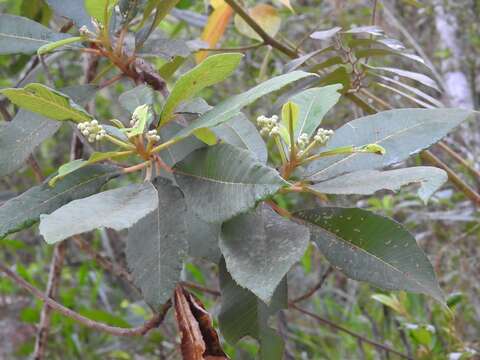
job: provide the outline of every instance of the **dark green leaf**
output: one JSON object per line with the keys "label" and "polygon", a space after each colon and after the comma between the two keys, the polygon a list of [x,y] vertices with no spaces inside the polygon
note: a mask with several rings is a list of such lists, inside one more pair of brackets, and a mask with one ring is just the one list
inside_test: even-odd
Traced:
{"label": "dark green leaf", "polygon": [[66,34],[57,33],[42,25],[27,18],[6,14],[0,14],[0,55],[8,54],[23,53],[27,54],[34,53],[42,46],[46,44],[70,37],[70,35]]}
{"label": "dark green leaf", "polygon": [[282,339],[268,324],[269,319],[279,311],[287,308],[287,285],[286,280],[283,280],[278,287],[269,306],[264,303],[252,293],[236,284],[226,269],[224,261],[221,261],[219,271],[220,285],[222,296],[222,303],[219,318],[219,322],[221,333],[229,343],[233,344],[237,343],[240,339],[246,336],[250,336],[258,340],[260,347],[259,360],[277,360],[283,358],[283,354],[284,344]]}
{"label": "dark green leaf", "polygon": [[133,184],[123,187],[103,192],[81,199],[70,202],[52,213],[48,215],[42,215],[40,218],[40,232],[44,237],[47,243],[52,244],[63,240],[71,236],[93,230],[102,227],[107,227],[117,230],[121,230],[129,228],[142,218],[153,211],[158,207],[158,196],[155,187],[150,183],[139,184]]}
{"label": "dark green leaf", "polygon": [[158,193],[158,208],[141,219],[129,229],[126,254],[128,265],[132,272],[134,282],[142,291],[145,301],[157,310],[171,297],[176,285],[179,280],[183,265],[183,261],[187,253],[188,244],[186,239],[188,231],[186,225],[186,207],[182,192],[165,179],[156,178],[153,183]]}
{"label": "dark green leaf", "polygon": [[123,93],[119,97],[119,101],[123,108],[133,114],[136,108],[142,105],[153,105],[155,99],[154,94],[154,90],[147,85],[140,85],[136,87]]}
{"label": "dark green leaf", "polygon": [[280,282],[294,264],[301,259],[309,243],[310,234],[308,228],[285,219],[266,206],[259,206],[256,210],[236,217],[223,224],[220,240],[220,247],[225,260],[228,271],[236,282],[241,286],[251,291],[263,301],[269,303],[274,292]]}
{"label": "dark green leaf", "polygon": [[48,180],[41,185],[32,188],[15,198],[8,201],[0,207],[0,238],[29,226],[38,221],[41,214],[49,214],[57,209],[73,200],[83,198],[91,195],[99,191],[104,184],[118,172],[118,168],[112,166],[102,165],[93,165],[82,169],[58,181],[57,185],[53,188],[48,185]]}
{"label": "dark green leaf", "polygon": [[391,219],[357,208],[344,208],[324,207],[294,213],[294,217],[303,220],[310,227],[312,239],[317,245],[324,256],[339,270],[343,272],[352,279],[369,282],[376,286],[390,290],[403,290],[427,294],[442,302],[444,297],[437,283],[433,269],[427,257],[418,246],[414,237],[398,223]]}
{"label": "dark green leaf", "polygon": [[219,246],[219,240],[221,228],[221,224],[217,223],[210,223],[206,222],[200,218],[191,211],[187,211],[187,220],[188,234],[187,238],[189,246],[189,255],[193,257],[205,259],[217,265],[221,257],[221,254]]}
{"label": "dark green leaf", "polygon": [[281,187],[287,184],[276,171],[258,162],[248,151],[223,143],[203,149],[197,150],[176,166],[175,178],[185,195],[189,207],[201,218],[209,222],[222,222],[254,207],[257,202],[273,194]]}
{"label": "dark green leaf", "polygon": [[315,181],[326,180],[345,173],[362,170],[380,168],[399,162],[437,142],[455,127],[472,115],[472,111],[460,109],[399,109],[383,112],[351,121],[337,130],[328,143],[322,151],[330,150],[337,147],[348,146],[361,146],[367,144],[377,144],[383,147],[387,152],[383,155],[359,153],[347,155],[339,155],[320,159],[312,163],[307,169],[308,177]]}
{"label": "dark green leaf", "polygon": [[250,151],[260,162],[266,164],[268,156],[266,145],[253,123],[248,120],[244,114],[240,113],[231,120],[212,129],[213,132],[222,140],[230,144]]}

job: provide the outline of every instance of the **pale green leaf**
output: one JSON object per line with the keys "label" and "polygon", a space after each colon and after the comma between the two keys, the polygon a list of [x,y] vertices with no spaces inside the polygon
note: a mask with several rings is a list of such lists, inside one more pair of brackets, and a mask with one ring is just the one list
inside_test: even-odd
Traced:
{"label": "pale green leaf", "polygon": [[241,94],[230,97],[219,104],[212,109],[201,116],[188,126],[180,131],[174,138],[180,139],[188,136],[193,133],[196,129],[203,128],[208,128],[216,126],[224,122],[229,120],[238,114],[243,107],[270,93],[280,89],[289,84],[300,79],[310,76],[314,76],[315,75],[301,71],[296,71],[275,77],[264,82]]}
{"label": "pale green leaf", "polygon": [[128,236],[126,254],[128,266],[131,270],[134,282],[142,291],[145,301],[154,308],[160,310],[162,306],[171,297],[177,283],[180,279],[184,259],[187,254],[188,244],[186,238],[188,232],[186,222],[186,205],[182,194],[179,189],[165,179],[157,178],[152,182],[158,193],[158,208],[141,219],[129,229]]}
{"label": "pale green leaf", "polygon": [[22,88],[9,88],[0,90],[0,94],[8,97],[10,101],[20,107],[35,113],[42,115],[51,119],[63,121],[68,120],[79,122],[89,121],[93,119],[92,115],[88,114],[85,110],[78,105],[68,96],[58,91],[41,84],[35,83],[31,83]]}
{"label": "pale green leaf", "polygon": [[254,211],[240,215],[223,224],[220,240],[220,247],[225,260],[228,271],[238,284],[252,292],[263,301],[268,304],[277,286],[293,265],[301,259],[308,246],[310,237],[308,228],[285,219],[266,206],[260,206]]}
{"label": "pale green leaf", "polygon": [[86,12],[84,1],[82,0],[46,0],[47,4],[59,15],[71,19],[76,24],[78,28],[85,25],[91,30],[93,30],[93,28],[90,15]]}
{"label": "pale green leaf", "polygon": [[71,35],[57,33],[46,27],[34,21],[23,17],[7,14],[0,14],[0,55],[20,53],[29,54],[34,53],[42,46],[62,39],[69,38]]}
{"label": "pale green leaf", "polygon": [[225,143],[206,148],[197,150],[175,166],[175,178],[185,195],[189,208],[201,218],[209,222],[222,222],[254,207],[257,202],[271,196],[283,186],[287,184],[275,170],[262,164],[252,156],[250,152]]}
{"label": "pale green leaf", "polygon": [[118,99],[123,108],[133,114],[136,108],[143,105],[153,105],[155,100],[154,91],[149,86],[144,84],[136,87],[121,94]]}
{"label": "pale green leaf", "polygon": [[298,138],[302,133],[306,133],[311,137],[321,123],[323,118],[326,114],[338,101],[341,95],[338,91],[342,89],[342,85],[338,84],[328,86],[308,89],[297,94],[290,98],[290,100],[299,106],[299,111],[298,120],[295,127],[295,138]]}
{"label": "pale green leaf", "polygon": [[96,19],[102,23],[104,23],[109,19],[105,19],[105,13],[109,18],[111,16],[113,9],[115,5],[118,0],[84,0],[85,8],[89,15]]}
{"label": "pale green leaf", "polygon": [[326,194],[349,194],[370,195],[380,190],[385,190],[397,191],[403,186],[414,183],[421,184],[418,193],[419,197],[426,203],[433,193],[436,191],[447,181],[448,177],[445,171],[440,168],[419,166],[419,167],[406,168],[386,171],[370,170],[357,171],[319,182],[311,186],[311,187],[320,192]]}
{"label": "pale green leaf", "polygon": [[472,115],[472,111],[460,109],[401,109],[386,111],[354,120],[347,123],[336,131],[322,151],[328,151],[338,147],[349,146],[362,146],[366,144],[376,144],[382,146],[386,151],[384,155],[360,153],[327,157],[314,161],[307,169],[307,177],[314,181],[326,180],[345,173],[370,169],[381,168],[402,161],[435,143]]}
{"label": "pale green leaf", "polygon": [[398,223],[391,219],[357,208],[345,208],[325,207],[297,212],[294,217],[302,220],[310,227],[312,239],[317,245],[321,252],[336,269],[340,270],[354,280],[365,281],[384,289],[391,290],[403,290],[427,294],[443,302],[443,295],[436,280],[433,268],[425,254],[417,244],[415,238]]}
{"label": "pale green leaf", "polygon": [[205,88],[211,86],[224,80],[233,73],[239,64],[243,55],[238,53],[227,53],[223,54],[219,54],[208,57],[194,68],[181,76],[175,84],[167,100],[162,112],[160,123],[161,126],[168,122],[172,119],[175,110],[181,102],[189,100]]}
{"label": "pale green leaf", "polygon": [[75,200],[62,207],[48,215],[41,215],[40,220],[40,231],[47,243],[52,244],[63,240],[71,236],[103,227],[121,230],[129,228],[142,218],[153,211],[158,207],[158,198],[156,188],[150,183],[145,183],[140,185],[134,184],[112,190],[105,191],[79,200]]}
{"label": "pale green leaf", "polygon": [[253,123],[247,119],[247,118],[242,112],[231,120],[213,128],[212,131],[222,140],[230,144],[250,151],[260,162],[266,164],[268,156],[266,145]]}
{"label": "pale green leaf", "polygon": [[[6,175],[20,168],[36,147],[56,132],[62,124],[59,122],[50,120],[40,115],[21,109],[10,122],[0,122],[0,176]],[[62,89],[65,93],[69,95],[77,102],[82,103],[92,98],[95,94],[96,88],[91,85],[81,85]]]}
{"label": "pale green leaf", "polygon": [[83,41],[83,37],[71,37],[64,39],[60,40],[41,46],[37,51],[37,55],[43,55],[48,53],[60,47],[70,44]]}
{"label": "pale green leaf", "polygon": [[118,174],[119,170],[117,167],[106,165],[94,165],[85,168],[60,180],[54,188],[50,187],[47,180],[41,185],[33,187],[27,191],[3,204],[0,208],[0,238],[24,228],[28,227],[39,220],[41,214],[49,214],[64,205],[75,199],[79,199],[93,194],[100,190],[103,185],[110,179]]}

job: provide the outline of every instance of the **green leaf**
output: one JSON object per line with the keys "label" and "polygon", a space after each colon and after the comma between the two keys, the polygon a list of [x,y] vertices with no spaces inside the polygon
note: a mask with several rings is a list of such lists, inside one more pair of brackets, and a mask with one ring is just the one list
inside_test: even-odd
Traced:
{"label": "green leaf", "polygon": [[212,109],[201,116],[195,121],[178,133],[175,138],[180,139],[189,136],[196,130],[200,128],[208,128],[216,126],[231,119],[238,114],[243,107],[255,101],[263,96],[280,89],[285,86],[293,82],[306,77],[316,75],[300,71],[296,71],[275,77],[266,81],[243,93],[230,97],[219,104]]}
{"label": "green leaf", "polygon": [[67,163],[60,166],[57,172],[57,175],[50,179],[48,183],[51,187],[56,185],[57,181],[74,172],[86,166],[105,160],[115,158],[124,157],[130,155],[130,153],[113,151],[111,152],[93,152],[88,160],[78,159],[72,161]]}
{"label": "green leaf", "polygon": [[367,66],[367,68],[374,70],[378,70],[387,72],[392,73],[399,76],[414,80],[426,86],[441,92],[436,82],[428,76],[421,73],[414,72],[396,68],[385,67],[381,67]]}
{"label": "green leaf", "polygon": [[223,337],[231,344],[235,344],[242,338],[246,336],[250,336],[258,340],[260,347],[259,360],[277,360],[283,358],[284,343],[281,337],[268,325],[269,319],[279,311],[287,308],[287,285],[286,280],[282,281],[275,292],[269,307],[249,291],[239,286],[231,277],[226,268],[224,261],[221,261],[219,268],[219,275],[222,298],[221,308],[219,316],[219,324]]}
{"label": "green leaf", "polygon": [[202,141],[204,143],[208,145],[214,145],[217,143],[217,139],[216,134],[210,129],[206,128],[202,128],[194,131],[194,133],[195,137]]}
{"label": "green leaf", "polygon": [[306,133],[311,137],[320,124],[325,115],[338,101],[341,95],[338,91],[343,88],[341,84],[336,84],[328,86],[308,89],[291,97],[290,100],[298,105],[300,110],[294,133],[297,139],[302,133]]}
{"label": "green leaf", "polygon": [[118,168],[110,165],[92,165],[67,176],[59,181],[54,189],[48,185],[48,180],[41,185],[32,188],[20,195],[4,203],[0,208],[0,239],[11,233],[21,230],[30,226],[39,220],[41,214],[49,214],[64,205],[75,199],[80,199],[98,192],[104,184],[118,173]]}
{"label": "green leaf", "polygon": [[294,217],[302,220],[310,227],[312,239],[331,264],[354,280],[365,281],[384,289],[391,290],[403,290],[428,294],[443,303],[443,294],[439,287],[431,264],[426,256],[417,244],[415,238],[399,224],[393,220],[358,208],[346,208],[324,207],[294,213]]}
{"label": "green leaf", "polygon": [[188,231],[187,239],[189,246],[189,255],[193,257],[205,259],[217,265],[221,257],[221,254],[219,246],[219,240],[221,228],[221,223],[210,223],[206,222],[200,218],[191,211],[187,210],[186,220]]}
{"label": "green leaf", "polygon": [[247,117],[242,113],[240,113],[231,120],[212,129],[213,132],[222,140],[230,144],[250,151],[260,162],[266,164],[268,156],[266,145],[253,123],[247,119]]}
{"label": "green leaf", "polygon": [[77,104],[68,96],[60,92],[38,83],[31,83],[20,89],[15,88],[1,89],[0,93],[7,97],[13,103],[20,107],[30,111],[47,117],[52,119],[61,121],[70,120],[76,122],[90,121],[94,118]]}
{"label": "green leaf", "polygon": [[182,194],[179,189],[165,179],[157,178],[152,182],[158,193],[158,208],[140,220],[129,229],[128,236],[126,254],[128,266],[131,270],[134,282],[142,291],[145,301],[154,308],[159,310],[166,301],[171,297],[176,285],[180,278],[184,259],[187,253],[188,244],[186,238],[187,234],[186,219],[186,205]]}
{"label": "green leaf", "polygon": [[91,23],[91,19],[85,8],[84,0],[46,0],[47,4],[59,15],[71,19],[79,28],[84,25],[88,27],[92,31],[93,27]]}
{"label": "green leaf", "polygon": [[72,37],[60,40],[59,40],[55,42],[44,45],[40,47],[37,51],[37,55],[41,56],[42,55],[46,54],[58,48],[69,44],[83,41],[83,37]]}
{"label": "green leaf", "polygon": [[281,122],[286,130],[287,129],[288,136],[290,139],[289,143],[291,143],[292,137],[295,141],[294,132],[297,126],[299,114],[299,107],[295,102],[289,101],[282,106],[281,115]]}
{"label": "green leaf", "polygon": [[[176,143],[160,152],[159,154],[164,162],[169,166],[172,167],[191,153],[196,150],[205,146],[203,143],[193,136],[188,138],[184,139],[180,142]],[[167,141],[171,139],[179,130],[183,128],[182,126],[174,122],[171,122],[165,126],[160,129],[160,136],[163,141]]]}
{"label": "green leaf", "polygon": [[153,105],[155,98],[154,94],[154,90],[147,85],[140,85],[136,87],[121,94],[118,99],[123,108],[133,114],[136,108],[143,105]]}
{"label": "green leaf", "polygon": [[386,150],[385,154],[381,156],[375,154],[357,153],[346,155],[339,155],[320,159],[311,163],[306,172],[308,178],[314,181],[326,180],[345,173],[369,169],[381,168],[404,160],[410,156],[417,153],[433,144],[449,133],[450,131],[472,115],[472,111],[452,108],[444,109],[400,109],[387,111],[364,117],[351,121],[337,130],[322,151],[328,151],[338,147],[347,146],[362,146],[366,144],[378,144]]}
{"label": "green leaf", "polygon": [[0,14],[0,55],[5,55],[19,53],[29,54],[34,53],[42,46],[46,44],[70,37],[70,35],[57,33],[46,27],[38,23],[26,18],[7,14]]}
{"label": "green leaf", "polygon": [[281,187],[287,184],[278,174],[275,170],[260,163],[247,151],[224,143],[196,151],[175,166],[175,178],[185,195],[189,208],[201,218],[208,222],[222,222],[254,207],[257,202],[271,196]]}
{"label": "green leaf", "polygon": [[358,171],[340,176],[314,184],[311,187],[320,192],[326,194],[348,194],[371,195],[377,191],[385,189],[393,191],[397,191],[400,187],[414,183],[419,183],[420,185],[418,192],[419,197],[426,203],[433,193],[436,191],[447,181],[448,177],[445,171],[439,168],[418,166],[417,167],[384,171],[370,170]]}
{"label": "green leaf", "polygon": [[145,130],[153,120],[154,115],[152,111],[151,106],[145,104],[138,107],[134,110],[132,117],[137,120],[134,127],[132,129],[128,130],[127,134],[129,138],[137,136],[143,134]]}
{"label": "green leaf", "polygon": [[[44,117],[22,109],[17,114],[11,122],[0,122],[0,176],[6,175],[20,168],[26,160],[38,145],[51,136],[59,129],[61,123],[50,120]],[[61,90],[70,95],[76,101],[82,103],[92,98],[96,90],[95,86],[89,85],[81,85],[63,89]]]}
{"label": "green leaf", "polygon": [[40,218],[40,232],[44,237],[47,243],[52,244],[56,243],[74,235],[86,232],[102,227],[106,227],[118,230],[122,230],[130,227],[143,217],[155,210],[158,206],[158,198],[156,188],[150,183],[139,184],[133,184],[123,187],[103,192],[81,199],[73,201],[55,211],[48,215],[42,215]]}
{"label": "green leaf", "polygon": [[237,284],[251,291],[268,305],[278,285],[293,265],[301,259],[308,246],[310,237],[309,229],[304,226],[290,221],[280,216],[268,207],[260,205],[255,211],[240,215],[223,224],[220,240],[220,247],[225,260],[228,271]]}
{"label": "green leaf", "polygon": [[[110,16],[116,3],[119,0],[84,0],[85,8],[89,15],[96,19],[102,23],[106,22]],[[105,19],[105,10],[107,13],[107,19]]]}
{"label": "green leaf", "polygon": [[314,32],[310,35],[310,38],[317,40],[326,40],[332,37],[342,30],[342,28],[340,27],[334,27],[332,28],[318,31]]}
{"label": "green leaf", "polygon": [[166,102],[161,115],[160,126],[170,121],[173,117],[174,111],[181,102],[189,100],[205,88],[213,85],[222,81],[232,74],[238,66],[243,56],[242,54],[236,53],[227,53],[223,54],[219,54],[208,57],[194,68],[181,76],[175,84]]}

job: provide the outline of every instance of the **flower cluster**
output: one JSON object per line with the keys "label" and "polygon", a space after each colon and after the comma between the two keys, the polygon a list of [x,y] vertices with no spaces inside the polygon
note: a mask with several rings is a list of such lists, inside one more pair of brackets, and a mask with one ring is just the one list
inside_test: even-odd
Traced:
{"label": "flower cluster", "polygon": [[280,130],[278,122],[278,117],[277,115],[273,115],[273,116],[269,118],[263,115],[262,115],[257,118],[257,123],[260,128],[260,134],[263,136],[271,136],[278,135],[280,134]]}
{"label": "flower cluster", "polygon": [[329,139],[334,133],[334,131],[321,128],[320,127],[317,131],[316,135],[314,137],[314,141],[318,143],[319,145],[323,145],[327,143]]}
{"label": "flower cluster", "polygon": [[309,144],[310,143],[310,139],[308,135],[309,134],[303,133],[298,137],[297,142],[298,148],[302,149],[302,150],[306,148]]}
{"label": "flower cluster", "polygon": [[79,123],[77,127],[83,135],[87,138],[90,143],[93,143],[94,141],[98,141],[104,138],[106,134],[106,132],[103,127],[103,126],[99,124],[97,120],[91,120],[93,121]]}
{"label": "flower cluster", "polygon": [[154,130],[151,130],[146,133],[146,137],[149,142],[153,142],[154,143],[160,141],[160,137],[156,129],[152,129]]}

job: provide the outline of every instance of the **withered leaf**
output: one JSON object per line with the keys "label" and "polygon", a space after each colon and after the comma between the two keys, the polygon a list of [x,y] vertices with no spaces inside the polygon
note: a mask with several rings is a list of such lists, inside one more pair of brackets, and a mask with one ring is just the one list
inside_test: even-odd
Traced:
{"label": "withered leaf", "polygon": [[213,326],[211,317],[200,300],[180,286],[177,286],[174,297],[175,301],[175,313],[179,329],[182,335],[181,348],[183,360],[227,360],[229,359],[223,351],[216,331]]}

